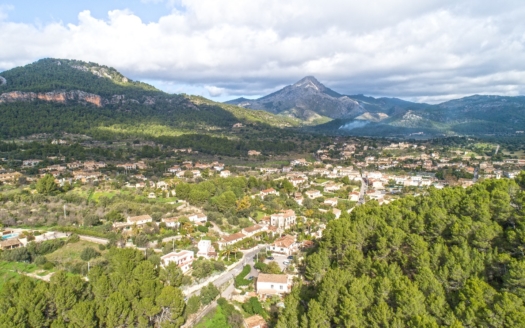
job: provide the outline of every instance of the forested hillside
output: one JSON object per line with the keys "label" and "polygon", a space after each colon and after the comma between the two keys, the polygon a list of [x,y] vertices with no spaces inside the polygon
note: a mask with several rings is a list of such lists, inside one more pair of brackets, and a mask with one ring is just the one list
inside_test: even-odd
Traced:
{"label": "forested hillside", "polygon": [[113,68],[93,63],[87,63],[82,61],[47,58],[25,66],[16,68],[0,73],[8,82],[0,88],[0,92],[20,91],[25,92],[47,92],[55,90],[82,90],[86,92],[108,97],[116,94],[134,97],[146,95],[155,95],[162,92],[152,86],[141,82],[136,82],[128,79]]}
{"label": "forested hillside", "polygon": [[385,206],[379,206],[374,202],[356,208],[349,218],[330,222],[317,249],[306,260],[305,276],[308,281],[295,286],[285,302],[286,307],[279,316],[278,327],[514,327],[525,327],[525,218],[524,214],[525,196],[525,176],[523,172],[518,179],[520,186],[512,180],[488,180],[467,189],[457,188],[431,189],[426,196],[404,198]]}
{"label": "forested hillside", "polygon": [[6,283],[0,291],[0,326],[5,327],[159,327],[179,327],[184,321],[185,304],[182,292],[178,287],[181,283],[182,274],[177,266],[173,265],[159,270],[156,265],[145,259],[141,252],[133,249],[118,249],[112,248],[109,255],[109,264],[107,268],[95,267],[88,273],[89,282],[76,275],[70,275],[63,271],[53,275],[49,283],[24,277],[17,280]]}

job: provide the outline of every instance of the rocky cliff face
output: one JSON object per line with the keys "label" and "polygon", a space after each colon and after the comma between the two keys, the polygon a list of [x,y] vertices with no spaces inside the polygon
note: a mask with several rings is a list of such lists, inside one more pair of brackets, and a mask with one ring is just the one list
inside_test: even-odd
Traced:
{"label": "rocky cliff face", "polygon": [[146,105],[153,105],[157,102],[154,97],[144,97],[142,102],[135,99],[130,99],[123,95],[115,95],[108,99],[106,99],[98,95],[78,90],[72,91],[57,91],[42,93],[26,92],[14,91],[0,94],[0,104],[21,101],[34,101],[39,100],[44,101],[64,103],[69,102],[75,102],[85,104],[91,104],[100,107],[111,104],[112,105],[118,105],[128,103],[142,103]]}

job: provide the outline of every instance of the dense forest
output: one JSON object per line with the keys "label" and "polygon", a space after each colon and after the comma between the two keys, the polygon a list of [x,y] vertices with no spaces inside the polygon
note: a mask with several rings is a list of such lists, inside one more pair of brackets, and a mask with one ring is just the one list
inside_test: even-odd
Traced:
{"label": "dense forest", "polygon": [[307,281],[303,283],[297,282],[285,302],[286,307],[279,316],[277,327],[521,327],[525,326],[525,192],[525,173],[516,180],[487,180],[467,189],[459,188],[432,189],[424,196],[403,198],[385,206],[372,202],[356,208],[349,217],[330,222],[317,249],[306,258],[305,276]]}
{"label": "dense forest", "polygon": [[137,250],[111,248],[108,256],[109,264],[105,267],[95,266],[89,272],[87,281],[76,275],[70,275],[63,271],[53,275],[49,283],[25,277],[6,283],[0,292],[0,326],[5,327],[121,327],[125,326],[142,327],[180,327],[185,320],[185,304],[183,294],[179,288],[182,275],[179,268],[175,264],[159,270],[153,263],[145,259],[143,254]]}

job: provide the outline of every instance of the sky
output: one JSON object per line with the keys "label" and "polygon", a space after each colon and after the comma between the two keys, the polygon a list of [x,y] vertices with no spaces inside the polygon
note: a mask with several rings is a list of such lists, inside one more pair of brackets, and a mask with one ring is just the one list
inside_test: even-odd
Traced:
{"label": "sky", "polygon": [[313,1],[305,0],[100,0],[52,1],[30,0],[0,0],[0,71],[27,64],[46,57],[84,60],[114,67],[130,78],[147,82],[166,92],[196,94],[218,101],[240,97],[255,98],[272,92],[312,74],[322,83],[340,93],[395,97],[413,101],[435,103],[474,94],[525,95],[525,2],[521,0],[424,0]]}

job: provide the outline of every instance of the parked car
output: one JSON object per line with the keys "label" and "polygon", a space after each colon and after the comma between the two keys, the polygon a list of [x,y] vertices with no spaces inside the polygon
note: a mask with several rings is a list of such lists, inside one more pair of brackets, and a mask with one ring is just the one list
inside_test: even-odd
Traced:
{"label": "parked car", "polygon": [[254,276],[250,276],[249,278],[248,276],[248,280],[253,280],[254,278]]}
{"label": "parked car", "polygon": [[294,256],[291,255],[287,257],[287,259],[292,260],[294,259]]}
{"label": "parked car", "polygon": [[268,260],[274,260],[274,257],[267,257]]}
{"label": "parked car", "polygon": [[286,260],[282,262],[284,263],[282,264],[286,265],[289,265],[290,263],[290,262]]}

